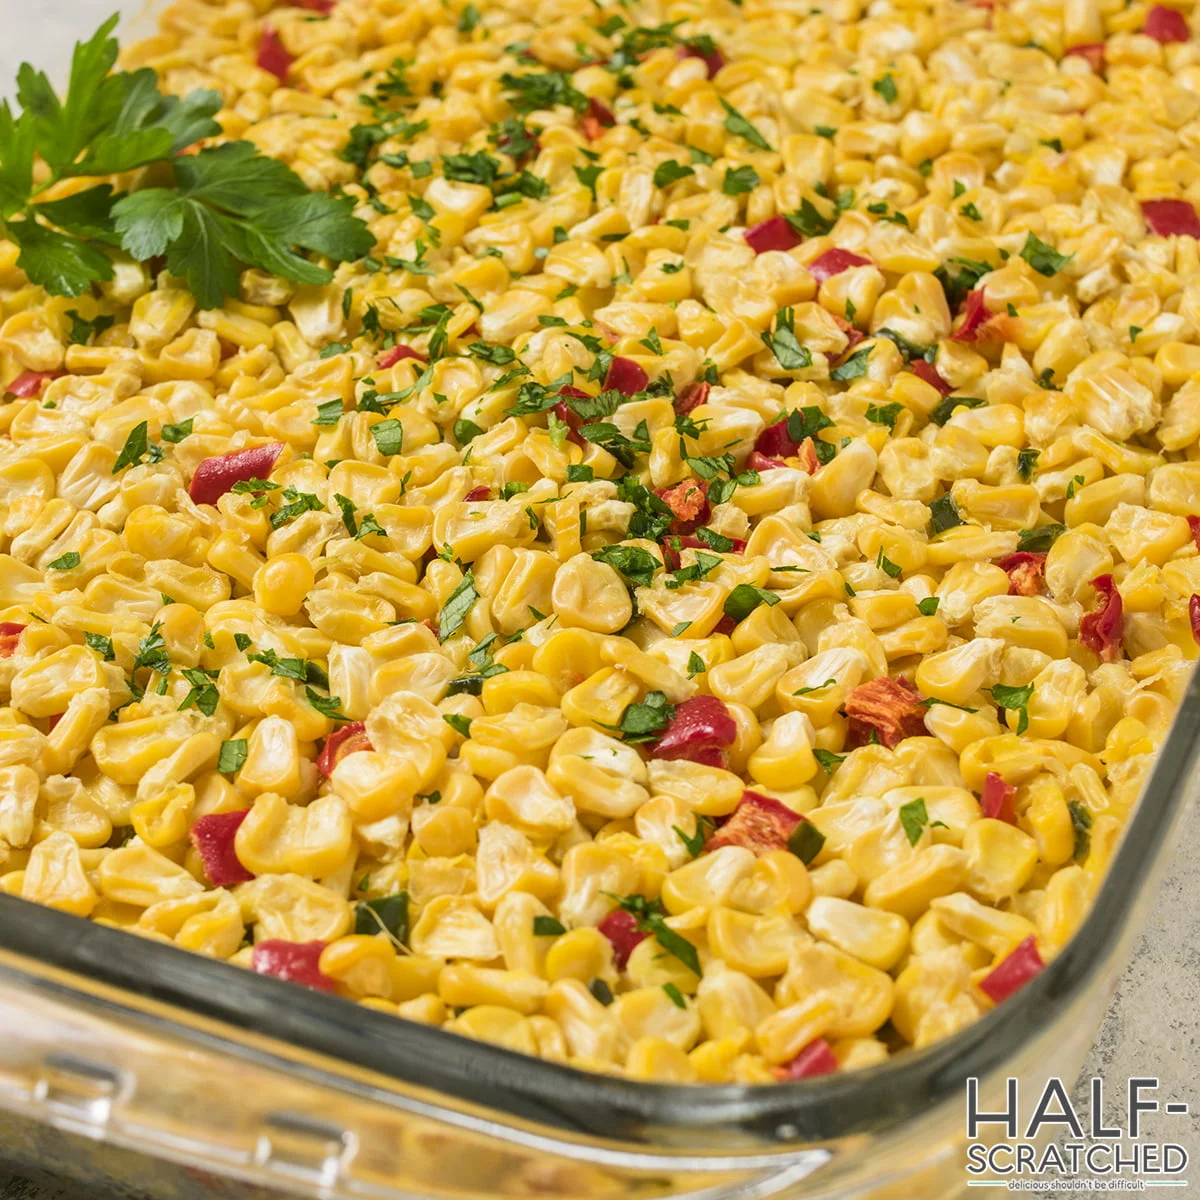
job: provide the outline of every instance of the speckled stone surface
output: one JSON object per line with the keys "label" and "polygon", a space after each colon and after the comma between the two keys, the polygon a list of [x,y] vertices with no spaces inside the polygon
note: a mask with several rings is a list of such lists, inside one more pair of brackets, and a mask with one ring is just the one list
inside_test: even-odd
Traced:
{"label": "speckled stone surface", "polygon": [[[1086,1108],[1087,1080],[1094,1075],[1104,1078],[1110,1093],[1132,1075],[1160,1077],[1165,1098],[1188,1103],[1192,1115],[1187,1126],[1163,1126],[1165,1135],[1185,1146],[1193,1160],[1193,1190],[1200,1192],[1200,1133],[1195,1114],[1200,1113],[1200,805],[1194,804],[1181,825],[1173,863],[1081,1075],[1076,1104]],[[122,27],[125,37],[151,32],[145,14],[150,5],[131,0],[38,0],[37,4],[21,5],[15,0],[3,0],[4,36],[0,41],[0,95],[8,94],[20,60],[29,59],[59,81],[65,74],[73,41],[90,33],[107,15],[119,9],[134,21]],[[73,1187],[9,1176],[0,1164],[0,1200],[109,1200]],[[1037,1194],[1064,1199],[1101,1193],[1053,1191]]]}

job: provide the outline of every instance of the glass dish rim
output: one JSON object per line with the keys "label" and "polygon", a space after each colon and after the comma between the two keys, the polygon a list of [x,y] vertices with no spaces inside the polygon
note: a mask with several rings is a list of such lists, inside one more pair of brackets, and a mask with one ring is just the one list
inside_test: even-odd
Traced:
{"label": "glass dish rim", "polygon": [[[874,1068],[775,1085],[655,1084],[588,1072],[449,1033],[345,1001],[0,893],[0,950],[81,978],[82,988],[1,962],[0,973],[45,992],[98,1004],[89,981],[128,995],[129,1001],[99,1001],[135,1024],[188,1040],[199,1039],[229,1055],[262,1058],[247,1042],[201,1032],[186,1019],[189,1013],[325,1060],[315,1072],[334,1088],[355,1084],[336,1068],[346,1064],[399,1088],[416,1087],[437,1102],[469,1106],[500,1124],[516,1117],[553,1134],[644,1144],[698,1156],[789,1149],[887,1130],[948,1099],[961,1100],[965,1078],[984,1077],[1000,1068],[1090,985],[1126,935],[1146,886],[1162,865],[1164,846],[1189,796],[1189,784],[1200,763],[1200,673],[1194,673],[1089,914],[1067,946],[1034,981],[974,1024],[929,1048],[901,1053]],[[179,1010],[178,1016],[138,1008],[136,997]],[[294,1072],[300,1064],[276,1053],[272,1064]],[[376,1086],[371,1095],[386,1102],[388,1090]]]}

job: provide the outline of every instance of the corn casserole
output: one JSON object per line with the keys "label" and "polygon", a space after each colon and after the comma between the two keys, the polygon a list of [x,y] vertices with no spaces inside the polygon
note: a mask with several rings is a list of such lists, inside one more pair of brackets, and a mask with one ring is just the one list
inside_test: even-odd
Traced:
{"label": "corn casserole", "polygon": [[[865,1066],[955,1033],[1028,982],[1062,949],[1086,913],[1190,675],[1200,633],[1200,62],[1189,8],[1094,0],[808,0],[437,2],[430,0],[179,0],[121,60],[178,118],[200,89],[218,126],[113,173],[41,149],[55,118],[28,81],[34,197],[0,243],[0,515],[0,888],[29,900],[513,1050],[644,1081],[770,1083]],[[197,267],[183,207],[171,242],[129,241],[136,208],[200,203],[199,171],[217,161],[290,187],[289,262],[234,239]],[[80,237],[93,277],[37,266],[53,226]],[[294,232],[314,196],[340,206],[345,251]],[[24,135],[0,109],[0,202]],[[79,216],[83,189],[116,209],[115,225]]]}

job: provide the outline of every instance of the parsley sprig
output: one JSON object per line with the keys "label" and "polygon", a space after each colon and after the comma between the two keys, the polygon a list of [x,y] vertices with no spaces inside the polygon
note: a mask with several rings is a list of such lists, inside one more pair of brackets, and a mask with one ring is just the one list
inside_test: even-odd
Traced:
{"label": "parsley sprig", "polygon": [[[352,215],[353,200],[312,193],[288,165],[263,155],[250,142],[232,142],[186,154],[199,141],[222,134],[213,116],[222,105],[217,91],[198,89],[181,98],[160,94],[153,69],[111,72],[117,56],[114,15],[87,41],[76,45],[66,95],[60,99],[45,75],[26,63],[19,68],[16,93],[21,112],[16,117],[7,102],[0,103],[0,217],[5,235],[21,249],[17,264],[30,281],[59,296],[79,296],[115,273],[109,252],[117,246],[141,262],[165,254],[170,273],[183,278],[202,307],[213,308],[238,291],[239,264],[256,267],[295,282],[320,285],[332,280],[332,272],[300,254],[308,250],[340,262],[360,257],[371,249],[375,239],[363,222]],[[119,193],[103,182],[57,200],[40,198],[62,180],[119,174],[157,163],[164,185]],[[47,174],[35,184],[35,156],[44,162]]]}

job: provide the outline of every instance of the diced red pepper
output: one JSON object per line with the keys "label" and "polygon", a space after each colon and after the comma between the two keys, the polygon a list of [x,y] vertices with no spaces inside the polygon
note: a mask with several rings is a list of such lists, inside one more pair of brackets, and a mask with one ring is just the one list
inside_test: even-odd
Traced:
{"label": "diced red pepper", "polygon": [[335,6],[336,0],[287,0],[292,7],[296,7],[319,13],[323,15],[329,15]]}
{"label": "diced red pepper", "polygon": [[1161,199],[1141,201],[1142,215],[1153,233],[1159,236],[1181,235],[1200,238],[1200,220],[1192,203],[1181,199]]}
{"label": "diced red pepper", "polygon": [[630,359],[618,356],[612,359],[604,383],[604,390],[616,389],[624,395],[631,396],[646,389],[649,382],[648,375],[639,364]]}
{"label": "diced red pepper", "polygon": [[747,469],[762,472],[790,466],[784,459],[769,457],[756,450],[749,455],[747,462]]}
{"label": "diced red pepper", "polygon": [[610,109],[603,102],[591,96],[588,100],[588,114],[594,117],[603,127],[613,127],[616,123],[616,118]]}
{"label": "diced red pepper", "polygon": [[260,38],[256,61],[258,67],[276,76],[281,82],[285,82],[293,59],[287,51],[275,30],[268,26],[263,28]]}
{"label": "diced red pepper", "polygon": [[1064,52],[1065,56],[1079,56],[1086,59],[1095,74],[1102,75],[1105,68],[1105,46],[1103,42],[1095,43],[1081,44],[1070,47]]}
{"label": "diced red pepper", "polygon": [[670,529],[671,534],[689,534],[708,521],[711,512],[706,493],[707,485],[703,481],[687,480],[666,488],[654,489],[655,493],[671,510],[674,517]]}
{"label": "diced red pepper", "polygon": [[365,732],[365,722],[357,721],[347,723],[334,731],[327,737],[317,760],[317,767],[322,776],[329,777],[337,765],[350,754],[361,751],[370,751],[374,748]]}
{"label": "diced red pepper", "polygon": [[1104,574],[1093,579],[1091,583],[1101,601],[1101,607],[1094,612],[1086,614],[1080,621],[1079,636],[1081,643],[1094,651],[1106,662],[1113,662],[1122,656],[1124,623],[1122,599],[1111,574]]}
{"label": "diced red pepper", "polygon": [[196,504],[213,504],[237,483],[257,479],[266,479],[283,449],[283,443],[274,442],[205,459],[198,465],[189,487],[189,496]]}
{"label": "diced red pepper", "polygon": [[650,750],[651,756],[658,759],[699,761],[696,754],[701,751],[718,751],[716,755],[709,753],[703,756],[709,765],[724,765],[723,753],[737,738],[737,725],[725,704],[717,698],[709,695],[698,695],[676,706],[672,719],[660,739]]}
{"label": "diced red pepper", "polygon": [[915,375],[938,390],[943,397],[947,396],[954,390],[952,385],[944,379],[932,364],[922,359],[916,359],[909,364],[908,370]]}
{"label": "diced red pepper", "polygon": [[[553,406],[552,411],[557,418],[568,426],[568,440],[582,448],[586,447],[587,442],[578,431],[587,422],[572,408],[564,401],[560,401]],[[573,386],[565,386],[557,394],[572,399],[592,399],[587,392]]]}
{"label": "diced red pepper", "polygon": [[1037,948],[1035,937],[1031,935],[1025,939],[980,982],[980,989],[996,1003],[1000,1003],[1033,979],[1045,967]]}
{"label": "diced red pepper", "polygon": [[757,255],[769,251],[787,251],[800,244],[803,240],[783,215],[777,215],[746,229],[743,235],[745,241]]}
{"label": "diced red pepper", "polygon": [[253,947],[252,962],[253,968],[257,973],[267,974],[314,989],[329,992],[335,991],[335,982],[319,970],[319,959],[327,944],[323,941],[311,941],[302,943],[290,942],[280,939],[270,939],[258,943]]}
{"label": "diced red pepper", "polygon": [[828,1042],[823,1038],[817,1038],[804,1047],[793,1059],[775,1069],[775,1075],[781,1082],[813,1077],[836,1072],[839,1064]]}
{"label": "diced red pepper", "polygon": [[[1189,619],[1194,639],[1200,646],[1200,594],[1194,594],[1190,597],[1188,607]],[[2,641],[0,641],[0,647],[2,647]]]}
{"label": "diced red pepper", "polygon": [[464,502],[469,502],[489,500],[491,497],[491,489],[486,486],[479,486],[470,490],[464,497]]}
{"label": "diced red pepper", "polygon": [[681,60],[691,57],[698,58],[704,61],[707,69],[707,78],[712,79],[725,66],[725,60],[720,51],[714,47],[711,51],[707,51],[702,47],[692,43],[685,43],[677,47],[676,56]]}
{"label": "diced red pepper", "polygon": [[981,794],[981,806],[984,817],[1006,821],[1011,824],[1015,824],[1015,814],[1013,808],[1013,800],[1016,794],[1016,787],[1007,783],[998,772],[988,772],[985,777],[984,785]]}
{"label": "diced red pepper", "polygon": [[828,314],[839,328],[846,336],[848,340],[847,350],[852,350],[857,344],[865,338],[865,334],[854,324],[839,313],[829,312]]}
{"label": "diced red pepper", "polygon": [[59,370],[40,372],[26,370],[19,375],[6,387],[5,392],[21,398],[28,398],[38,395],[48,382],[63,376],[65,372]]}
{"label": "diced red pepper", "polygon": [[792,439],[788,432],[789,418],[786,414],[764,429],[757,437],[753,449],[766,457],[779,459],[795,456],[799,450],[799,443]]}
{"label": "diced red pepper", "polygon": [[1184,15],[1176,10],[1160,5],[1152,6],[1147,15],[1143,32],[1160,43],[1186,42],[1190,40],[1190,31]]}
{"label": "diced red pepper", "polygon": [[682,415],[686,415],[695,409],[707,403],[710,390],[709,383],[702,381],[695,381],[688,385],[675,397],[674,406],[676,412]]}
{"label": "diced red pepper", "polygon": [[596,927],[612,944],[615,965],[619,969],[624,969],[633,950],[650,935],[638,929],[636,916],[622,909],[613,909]]}
{"label": "diced red pepper", "polygon": [[994,314],[987,307],[983,288],[977,288],[967,294],[963,320],[956,332],[951,335],[951,340],[966,342],[974,342],[980,340],[980,330]]}
{"label": "diced red pepper", "polygon": [[996,564],[1009,575],[1009,595],[1033,596],[1043,594],[1044,571],[1047,554],[1039,552],[1017,552],[998,559]]}
{"label": "diced red pepper", "polygon": [[16,650],[21,632],[28,626],[24,624],[9,622],[0,622],[0,657],[11,657]]}
{"label": "diced red pepper", "polygon": [[778,800],[747,790],[743,794],[736,809],[708,840],[705,849],[711,852],[724,846],[737,845],[751,850],[757,855],[787,849],[789,838],[804,818]]}
{"label": "diced red pepper", "polygon": [[427,360],[416,350],[410,346],[403,344],[398,344],[380,354],[377,360],[378,369],[386,369],[405,359],[412,359],[422,362]]}
{"label": "diced red pepper", "polygon": [[836,248],[826,251],[807,264],[807,270],[820,284],[829,278],[857,266],[874,265],[872,260],[843,249]]}
{"label": "diced red pepper", "polygon": [[588,109],[582,118],[581,123],[585,135],[589,141],[598,140],[603,134],[605,129],[613,127],[616,123],[615,116],[609,108],[592,96],[588,101]]}
{"label": "diced red pepper", "polygon": [[1186,517],[1191,535],[1198,551],[1200,549],[1200,516],[1193,515]]}
{"label": "diced red pepper", "polygon": [[905,678],[881,677],[855,687],[849,692],[844,707],[849,723],[848,744],[853,747],[868,744],[873,730],[882,746],[893,748],[904,738],[927,735],[924,720],[926,710],[921,704],[918,689]]}
{"label": "diced red pepper", "polygon": [[188,836],[201,859],[206,877],[214,887],[227,887],[256,878],[238,859],[235,848],[235,836],[250,810],[241,810],[212,814],[196,818]]}
{"label": "diced red pepper", "polygon": [[725,613],[713,628],[713,633],[727,635],[732,634],[737,627],[737,623],[731,615]]}
{"label": "diced red pepper", "polygon": [[820,468],[821,464],[816,453],[814,439],[810,437],[805,439],[801,444],[796,457],[800,460],[799,466],[811,475],[815,475]]}

